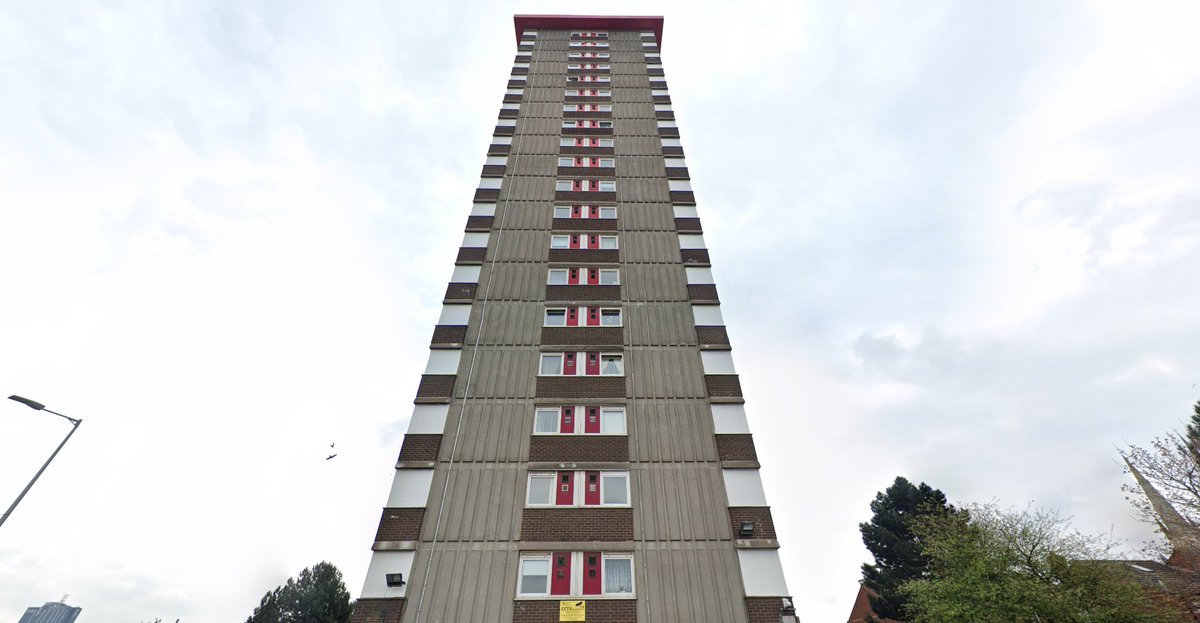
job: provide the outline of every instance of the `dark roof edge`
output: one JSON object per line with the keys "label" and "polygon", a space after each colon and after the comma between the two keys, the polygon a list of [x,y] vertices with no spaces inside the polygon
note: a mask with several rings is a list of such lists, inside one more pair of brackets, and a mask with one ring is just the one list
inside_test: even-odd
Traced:
{"label": "dark roof edge", "polygon": [[663,30],[663,16],[615,16],[593,15],[525,15],[519,14],[514,16],[516,39],[519,42],[525,30],[549,29],[566,30],[654,30],[657,44],[661,47]]}

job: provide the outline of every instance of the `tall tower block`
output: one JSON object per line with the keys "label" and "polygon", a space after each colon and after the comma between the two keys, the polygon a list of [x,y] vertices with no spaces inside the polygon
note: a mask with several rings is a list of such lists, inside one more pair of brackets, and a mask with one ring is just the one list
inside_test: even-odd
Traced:
{"label": "tall tower block", "polygon": [[794,620],[754,447],[660,54],[662,17],[562,16],[517,15],[515,21],[518,50],[432,343],[372,550],[371,564],[352,620],[363,623],[633,623],[777,623]]}

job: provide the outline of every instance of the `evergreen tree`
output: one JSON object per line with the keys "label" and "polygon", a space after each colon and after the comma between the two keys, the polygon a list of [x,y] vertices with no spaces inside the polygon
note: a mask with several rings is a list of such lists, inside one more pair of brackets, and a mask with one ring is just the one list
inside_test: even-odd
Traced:
{"label": "evergreen tree", "polygon": [[311,567],[304,569],[297,578],[289,578],[285,584],[267,593],[246,623],[348,623],[352,609],[349,594],[344,584],[341,572],[331,563],[321,562]]}
{"label": "evergreen tree", "polygon": [[944,494],[924,483],[916,486],[903,477],[897,477],[892,485],[877,495],[870,505],[873,515],[870,521],[859,525],[864,544],[874,557],[875,564],[862,564],[863,584],[876,594],[870,599],[872,609],[879,617],[903,620],[906,616],[905,607],[908,597],[897,590],[903,583],[925,577],[928,569],[928,560],[913,529],[918,518],[932,514],[946,514],[956,512],[948,503]]}
{"label": "evergreen tree", "polygon": [[1193,407],[1193,413],[1186,428],[1186,440],[1188,449],[1194,461],[1200,465],[1200,401],[1199,399]]}

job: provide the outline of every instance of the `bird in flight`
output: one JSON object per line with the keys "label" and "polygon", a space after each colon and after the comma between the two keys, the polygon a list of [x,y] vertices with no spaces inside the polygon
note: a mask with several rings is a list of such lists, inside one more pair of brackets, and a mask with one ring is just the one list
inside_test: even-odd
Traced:
{"label": "bird in flight", "polygon": [[[336,457],[338,455],[335,453],[328,455],[325,460],[329,460]],[[331,443],[329,448],[334,448],[335,444],[336,443]]]}

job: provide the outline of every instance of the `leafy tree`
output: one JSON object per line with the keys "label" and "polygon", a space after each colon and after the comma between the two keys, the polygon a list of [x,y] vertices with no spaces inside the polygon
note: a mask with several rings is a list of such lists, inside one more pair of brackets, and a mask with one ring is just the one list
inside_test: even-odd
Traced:
{"label": "leafy tree", "polygon": [[341,572],[331,563],[321,562],[302,571],[297,578],[289,578],[285,584],[267,593],[245,623],[348,623],[352,609],[349,594],[344,584]]}
{"label": "leafy tree", "polygon": [[963,621],[976,623],[1177,623],[1183,620],[1182,610],[1163,595],[1156,595],[1137,583],[1123,566],[1102,559],[1111,554],[1112,543],[1106,537],[1084,535],[1070,528],[1068,520],[1055,512],[1037,510],[1007,511],[991,506],[973,506],[968,513],[933,514],[923,517],[914,527],[929,562],[929,576],[909,581],[899,590],[909,598],[906,611],[912,623]]}
{"label": "leafy tree", "polygon": [[875,563],[862,565],[863,583],[877,595],[870,599],[872,610],[881,618],[904,619],[907,596],[897,591],[903,583],[924,576],[928,566],[928,559],[923,555],[921,545],[912,529],[917,519],[927,514],[941,514],[954,512],[954,508],[948,505],[944,494],[924,483],[914,485],[903,477],[897,477],[892,485],[877,495],[870,505],[873,515],[870,521],[859,525],[864,544],[874,557]]}

